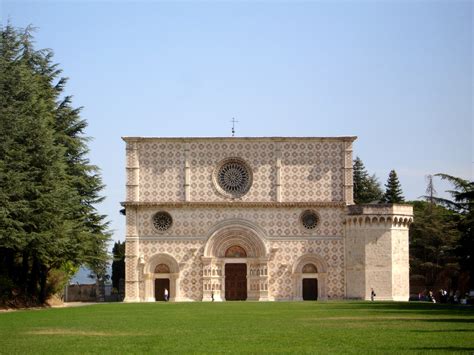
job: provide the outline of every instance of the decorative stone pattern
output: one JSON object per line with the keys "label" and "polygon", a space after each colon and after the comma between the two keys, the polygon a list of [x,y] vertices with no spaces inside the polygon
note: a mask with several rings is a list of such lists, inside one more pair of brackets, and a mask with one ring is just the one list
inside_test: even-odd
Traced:
{"label": "decorative stone pattern", "polygon": [[243,201],[344,201],[346,190],[352,189],[352,164],[345,165],[352,152],[352,137],[345,138],[310,138],[290,139],[286,138],[240,139],[161,139],[127,138],[127,201],[160,201],[165,202],[188,201],[185,194],[189,192],[189,201],[216,202],[230,198],[218,193],[212,178],[214,170],[223,160],[235,157],[247,162],[253,176],[253,182],[249,191],[239,198]]}
{"label": "decorative stone pattern", "polygon": [[156,254],[165,253],[173,256],[179,264],[179,271],[181,280],[180,282],[181,286],[180,291],[182,298],[192,300],[202,300],[202,264],[200,260],[200,255],[202,255],[204,248],[204,242],[200,241],[149,241],[145,240],[140,242],[140,254],[144,256],[145,263],[148,263],[150,257]]}
{"label": "decorative stone pattern", "polygon": [[[167,210],[174,218],[173,226],[167,232],[166,236],[175,237],[205,237],[213,226],[220,221],[234,219],[241,219],[253,222],[265,230],[268,237],[298,237],[304,232],[305,236],[311,235],[325,237],[341,237],[344,233],[345,208],[315,208],[319,216],[319,222],[315,228],[309,230],[302,228],[300,217],[304,209],[300,208],[206,208],[199,209],[189,208],[171,208]],[[158,210],[151,207],[142,207],[138,220],[138,234],[143,237],[149,237],[162,235],[153,227],[153,216]]]}
{"label": "decorative stone pattern", "polygon": [[139,149],[139,157],[140,173],[139,177],[140,185],[140,201],[166,201],[168,202],[184,200],[184,176],[185,156],[184,145],[180,142],[149,142],[147,141],[138,143]]}
{"label": "decorative stone pattern", "polygon": [[275,142],[253,142],[228,140],[223,142],[219,141],[212,142],[198,141],[190,143],[191,197],[191,201],[198,201],[209,202],[222,201],[228,199],[217,192],[212,180],[213,172],[220,162],[231,157],[239,158],[246,162],[252,171],[253,177],[253,182],[249,191],[239,199],[243,201],[275,201]]}
{"label": "decorative stone pattern", "polygon": [[306,254],[312,254],[324,259],[328,265],[327,292],[329,299],[344,298],[344,246],[342,238],[338,240],[319,240],[303,241],[299,240],[272,242],[272,248],[278,248],[273,259],[268,263],[269,273],[269,290],[271,295],[278,300],[291,300],[293,295],[292,274],[292,268],[299,257]]}
{"label": "decorative stone pattern", "polygon": [[402,300],[408,297],[408,226],[412,220],[412,207],[387,205],[347,206],[352,204],[352,143],[355,137],[325,138],[125,138],[127,160],[126,227],[126,301],[155,301],[154,286],[155,279],[169,279],[171,301],[225,301],[225,264],[230,263],[246,263],[247,300],[302,300],[303,278],[317,278],[319,299],[366,298],[371,287],[376,288],[380,299]]}
{"label": "decorative stone pattern", "polygon": [[342,169],[344,158],[344,142],[332,141],[314,142],[289,142],[282,144],[282,183],[283,201],[343,201],[344,173]]}

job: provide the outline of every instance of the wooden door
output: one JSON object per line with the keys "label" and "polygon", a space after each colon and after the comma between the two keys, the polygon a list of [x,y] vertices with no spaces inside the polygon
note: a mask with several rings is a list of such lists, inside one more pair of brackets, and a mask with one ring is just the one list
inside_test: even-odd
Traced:
{"label": "wooden door", "polygon": [[247,300],[247,264],[225,264],[225,300]]}
{"label": "wooden door", "polygon": [[318,294],[318,283],[316,278],[306,278],[304,279],[303,280],[303,300],[317,300]]}
{"label": "wooden door", "polygon": [[155,300],[158,301],[165,301],[164,294],[165,287],[168,291],[169,298],[170,296],[171,298],[170,285],[170,280],[168,279],[155,279]]}

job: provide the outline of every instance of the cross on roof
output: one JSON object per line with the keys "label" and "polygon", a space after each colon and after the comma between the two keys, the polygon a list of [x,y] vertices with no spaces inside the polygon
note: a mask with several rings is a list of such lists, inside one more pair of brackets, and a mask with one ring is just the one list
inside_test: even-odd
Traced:
{"label": "cross on roof", "polygon": [[235,119],[233,116],[231,123],[232,121],[232,137],[234,137],[235,133],[235,123],[236,123],[240,122],[236,120]]}

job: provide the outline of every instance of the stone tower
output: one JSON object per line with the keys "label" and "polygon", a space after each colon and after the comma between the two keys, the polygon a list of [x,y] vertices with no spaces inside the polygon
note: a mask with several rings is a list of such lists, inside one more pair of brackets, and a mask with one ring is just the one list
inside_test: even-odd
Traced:
{"label": "stone tower", "polygon": [[377,300],[407,301],[409,297],[409,277],[408,228],[413,219],[413,207],[408,205],[390,204],[378,204],[374,205],[353,205],[348,207],[348,213],[346,217],[345,260],[346,264],[346,298],[370,299],[371,287],[377,293]]}

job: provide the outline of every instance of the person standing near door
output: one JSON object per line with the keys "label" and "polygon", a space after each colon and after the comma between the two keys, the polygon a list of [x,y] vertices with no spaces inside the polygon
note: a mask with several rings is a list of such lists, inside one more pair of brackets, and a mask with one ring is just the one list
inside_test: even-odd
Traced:
{"label": "person standing near door", "polygon": [[167,288],[165,288],[164,291],[164,300],[167,301],[169,300],[169,292]]}

